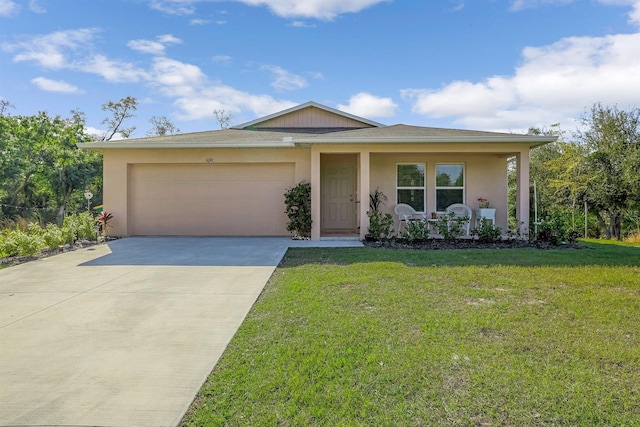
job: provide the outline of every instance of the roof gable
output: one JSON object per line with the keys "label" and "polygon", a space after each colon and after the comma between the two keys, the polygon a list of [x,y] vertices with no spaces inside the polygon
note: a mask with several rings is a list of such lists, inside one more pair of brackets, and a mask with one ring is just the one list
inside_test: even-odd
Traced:
{"label": "roof gable", "polygon": [[232,129],[251,130],[284,130],[301,129],[310,130],[315,129],[327,131],[337,131],[378,127],[384,127],[382,124],[335,109],[313,102],[308,102],[283,111],[242,124],[233,127]]}

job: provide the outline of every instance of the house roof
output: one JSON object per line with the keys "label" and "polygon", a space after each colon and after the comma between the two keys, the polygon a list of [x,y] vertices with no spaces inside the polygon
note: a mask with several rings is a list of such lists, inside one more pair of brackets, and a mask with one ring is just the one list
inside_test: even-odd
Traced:
{"label": "house roof", "polygon": [[368,119],[353,115],[343,111],[339,110],[311,101],[307,102],[279,112],[263,117],[232,127],[232,129],[248,129],[259,128],[267,122],[285,116],[307,109],[315,108],[329,113],[333,115],[339,116],[354,122],[360,123],[360,125],[353,125],[349,127],[383,127],[386,125],[372,121]]}
{"label": "house roof", "polygon": [[[137,148],[251,148],[255,147],[276,148],[284,148],[312,144],[350,144],[411,143],[421,144],[436,143],[525,143],[532,147],[555,141],[556,137],[541,136],[416,126],[400,124],[387,126],[312,102],[309,102],[286,110],[227,129],[153,137],[78,144],[80,148],[106,149]],[[312,109],[317,109],[324,114],[324,123],[337,123],[341,125],[308,126],[309,118],[318,112]],[[296,125],[283,126],[292,116]],[[304,112],[305,118],[300,117]],[[334,120],[327,121],[327,117]]]}

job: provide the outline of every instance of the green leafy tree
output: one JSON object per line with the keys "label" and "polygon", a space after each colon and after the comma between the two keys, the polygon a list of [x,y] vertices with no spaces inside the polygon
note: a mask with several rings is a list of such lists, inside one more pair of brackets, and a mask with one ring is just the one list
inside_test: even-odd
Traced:
{"label": "green leafy tree", "polygon": [[620,110],[616,107],[606,107],[597,103],[583,119],[584,130],[577,133],[577,139],[584,146],[588,153],[587,162],[588,185],[585,197],[590,209],[596,214],[598,222],[607,238],[621,239],[623,235],[621,226],[624,213],[640,205],[640,182],[637,174],[640,169],[640,109]]}
{"label": "green leafy tree", "polygon": [[29,216],[37,212],[42,220],[55,217],[60,225],[74,192],[83,192],[85,188],[94,187],[102,177],[102,156],[94,152],[82,151],[77,148],[76,143],[89,141],[89,137],[85,134],[83,124],[73,120],[51,117],[45,111],[33,116],[0,116],[0,199],[3,205],[2,213],[6,216]]}

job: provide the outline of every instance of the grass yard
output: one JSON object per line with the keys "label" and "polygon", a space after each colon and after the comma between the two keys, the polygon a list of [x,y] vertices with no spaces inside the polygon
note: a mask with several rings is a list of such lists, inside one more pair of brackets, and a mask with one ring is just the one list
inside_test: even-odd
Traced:
{"label": "grass yard", "polygon": [[199,393],[182,424],[189,426],[640,426],[640,247],[587,242],[582,250],[465,250],[429,251],[369,249],[291,249]]}

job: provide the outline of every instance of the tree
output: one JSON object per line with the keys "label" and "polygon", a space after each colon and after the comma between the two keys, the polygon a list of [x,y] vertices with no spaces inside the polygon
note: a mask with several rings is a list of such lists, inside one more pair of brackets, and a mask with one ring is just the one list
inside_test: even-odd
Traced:
{"label": "tree", "polygon": [[88,138],[81,123],[72,123],[73,119],[63,119],[59,117],[49,117],[45,111],[33,116],[0,116],[0,150],[3,154],[0,158],[0,199],[3,205],[3,215],[19,215],[25,217],[36,211],[43,220],[55,217],[61,223],[66,209],[74,192],[83,191],[86,186],[94,186],[102,177],[102,158],[98,153],[79,150],[75,144],[79,142],[86,142]]}
{"label": "tree", "polygon": [[544,163],[552,177],[547,181],[548,188],[553,191],[553,195],[557,204],[561,206],[569,206],[571,210],[571,226],[572,230],[577,230],[576,221],[576,209],[579,207],[580,201],[584,199],[588,187],[592,178],[587,174],[587,153],[584,147],[575,143],[558,141],[556,145],[559,155],[555,158]]}
{"label": "tree", "polygon": [[138,102],[136,98],[128,96],[121,99],[117,102],[109,101],[102,105],[102,110],[110,112],[111,116],[104,119],[101,123],[109,126],[102,140],[103,141],[110,141],[117,133],[121,134],[124,138],[128,138],[135,130],[137,126],[123,127],[124,120],[134,117],[136,115],[132,113],[137,110]]}
{"label": "tree", "polygon": [[588,115],[583,118],[584,129],[576,134],[578,141],[583,144],[588,153],[587,162],[587,173],[590,177],[585,197],[589,207],[597,216],[598,221],[607,238],[622,239],[622,221],[625,211],[640,205],[640,182],[638,178],[640,167],[640,109],[620,110],[616,107],[605,107],[600,104],[595,104]]}
{"label": "tree", "polygon": [[223,109],[219,110],[217,109],[213,111],[214,116],[218,122],[220,127],[220,129],[227,129],[229,126],[232,116]]}
{"label": "tree", "polygon": [[1,100],[0,101],[0,116],[4,116],[8,109],[11,108],[15,108],[15,106],[8,101],[3,99]]}
{"label": "tree", "polygon": [[165,116],[153,116],[148,120],[153,126],[153,128],[147,132],[147,136],[161,136],[172,135],[180,133],[180,129],[176,127],[170,119]]}

